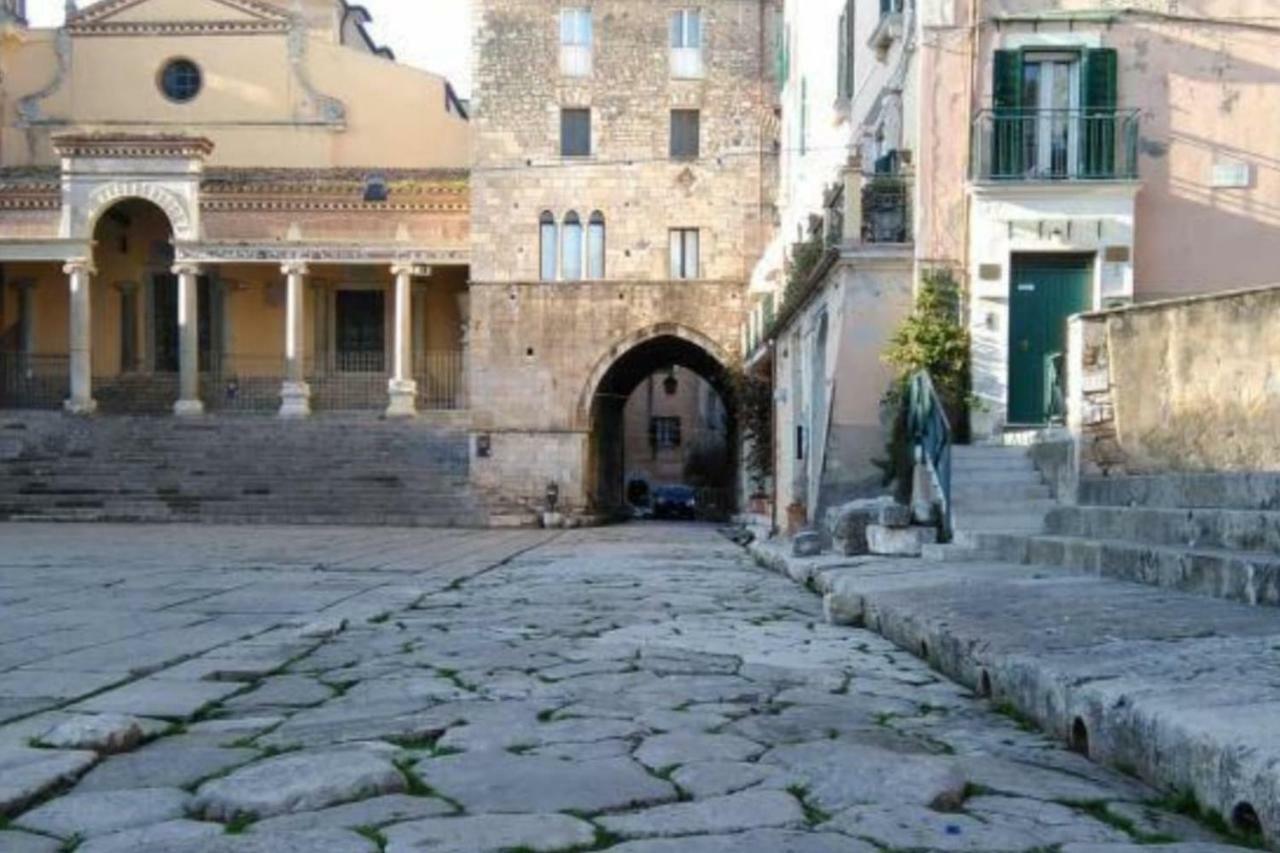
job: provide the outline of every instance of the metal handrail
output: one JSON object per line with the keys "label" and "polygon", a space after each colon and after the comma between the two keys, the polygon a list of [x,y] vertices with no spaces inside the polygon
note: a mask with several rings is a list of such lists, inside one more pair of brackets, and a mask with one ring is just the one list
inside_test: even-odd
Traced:
{"label": "metal handrail", "polygon": [[915,462],[928,468],[939,502],[942,541],[949,541],[952,534],[951,478],[952,432],[946,410],[927,371],[921,370],[912,376],[909,383],[908,418],[908,431]]}

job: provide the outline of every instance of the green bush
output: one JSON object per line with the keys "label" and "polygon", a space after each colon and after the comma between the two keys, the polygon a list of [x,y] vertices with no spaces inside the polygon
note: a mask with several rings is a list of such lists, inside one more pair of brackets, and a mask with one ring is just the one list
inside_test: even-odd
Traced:
{"label": "green bush", "polygon": [[885,472],[885,485],[897,480],[900,491],[910,488],[912,461],[907,416],[909,379],[921,370],[928,371],[946,412],[955,442],[963,444],[969,441],[969,413],[972,400],[970,368],[970,338],[962,319],[962,290],[949,269],[937,269],[924,272],[913,311],[894,335],[883,358],[895,371],[894,380],[882,401],[894,418],[888,449],[888,459],[876,462]]}
{"label": "green bush", "polygon": [[745,444],[746,451],[743,462],[751,482],[753,493],[764,493],[769,479],[773,474],[773,389],[770,381],[750,374],[739,367],[732,375],[732,385],[741,437]]}

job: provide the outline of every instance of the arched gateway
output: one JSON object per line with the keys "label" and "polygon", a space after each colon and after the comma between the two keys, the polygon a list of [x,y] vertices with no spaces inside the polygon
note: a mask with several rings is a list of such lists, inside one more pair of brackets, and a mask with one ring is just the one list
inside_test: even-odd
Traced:
{"label": "arched gateway", "polygon": [[[727,448],[735,447],[733,397],[727,356],[710,338],[676,324],[664,324],[633,335],[612,349],[598,364],[592,374],[579,406],[579,416],[589,433],[586,493],[597,512],[609,514],[623,507],[626,501],[628,459],[627,420],[624,415],[629,400],[642,383],[657,374],[669,372],[667,382],[673,382],[674,368],[686,369],[706,382],[720,399],[727,414]],[[717,502],[727,509],[732,482],[731,469],[725,469],[713,482],[700,484],[718,495]]]}

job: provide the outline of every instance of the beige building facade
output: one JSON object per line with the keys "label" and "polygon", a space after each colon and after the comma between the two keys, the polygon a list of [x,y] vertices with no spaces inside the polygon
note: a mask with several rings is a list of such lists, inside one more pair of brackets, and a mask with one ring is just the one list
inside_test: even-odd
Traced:
{"label": "beige building facade", "polygon": [[725,393],[728,370],[738,356],[748,277],[772,226],[769,176],[775,159],[771,46],[778,11],[769,0],[716,0],[699,4],[621,0],[484,0],[476,6],[472,239],[471,389],[478,455],[472,467],[478,483],[541,506],[550,487],[567,508],[607,510],[622,503],[626,475],[617,449],[625,445],[624,403],[636,388],[654,373],[675,366],[697,373]]}
{"label": "beige building facade", "polygon": [[30,29],[12,9],[0,41],[0,266],[3,271],[0,392],[7,407],[64,407],[71,412],[271,412],[302,417],[314,410],[367,410],[398,414],[465,406],[463,343],[469,246],[468,162],[471,134],[463,106],[444,79],[397,64],[364,33],[365,13],[339,0],[311,0],[303,4],[226,0],[106,0],[83,9],[58,30]]}
{"label": "beige building facade", "polygon": [[964,177],[949,157],[930,164],[931,204],[939,212],[964,210],[968,223],[966,244],[943,247],[961,259],[969,282],[969,324],[974,344],[975,434],[982,436],[1062,421],[1066,316],[1081,311],[1276,283],[1280,255],[1272,199],[1280,197],[1280,141],[1273,106],[1280,94],[1276,59],[1280,45],[1280,12],[1267,0],[1215,0],[1188,6],[1169,0],[1124,4],[1006,0],[970,3],[932,3],[931,22],[940,34],[960,23],[972,27],[970,43],[938,57],[934,104],[938,125],[969,129],[969,168]]}

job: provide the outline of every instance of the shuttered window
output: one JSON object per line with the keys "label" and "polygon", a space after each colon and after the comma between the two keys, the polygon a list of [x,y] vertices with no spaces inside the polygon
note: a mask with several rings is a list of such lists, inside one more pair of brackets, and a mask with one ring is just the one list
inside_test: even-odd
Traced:
{"label": "shuttered window", "polygon": [[846,100],[852,98],[854,91],[854,55],[853,46],[855,42],[855,9],[854,0],[846,0],[845,7],[839,21],[838,42],[837,75],[838,97]]}
{"label": "shuttered window", "polygon": [[571,211],[565,216],[562,232],[563,243],[561,251],[563,280],[568,281],[577,281],[582,279],[583,261],[583,230],[580,218],[576,212]]}
{"label": "shuttered window", "polygon": [[670,156],[674,159],[695,159],[700,156],[700,110],[671,110],[670,143]]}
{"label": "shuttered window", "polygon": [[554,281],[557,276],[557,261],[558,241],[557,228],[554,216],[551,212],[545,211],[541,214],[539,223],[540,233],[540,276],[543,281]]}
{"label": "shuttered window", "polygon": [[588,277],[592,279],[603,279],[605,275],[605,254],[606,236],[604,215],[600,211],[596,211],[591,214],[589,221],[587,250],[588,254]]}
{"label": "shuttered window", "polygon": [[670,230],[670,275],[672,279],[695,279],[699,277],[700,234],[698,229],[683,228]]}
{"label": "shuttered window", "polygon": [[561,109],[561,156],[589,156],[591,152],[591,114],[589,109],[571,108]]}

